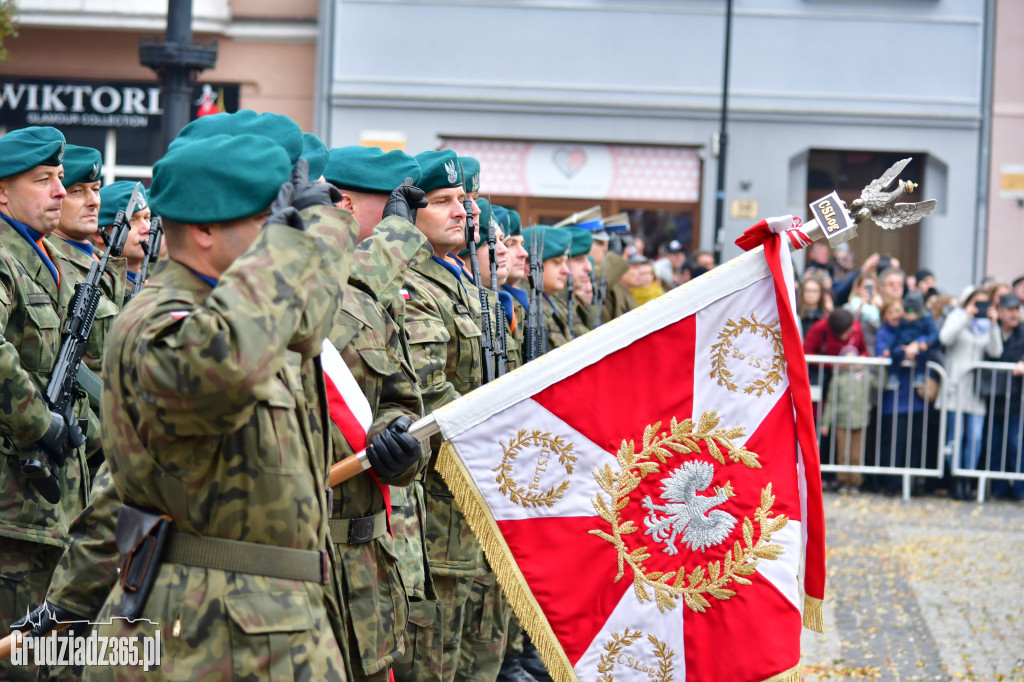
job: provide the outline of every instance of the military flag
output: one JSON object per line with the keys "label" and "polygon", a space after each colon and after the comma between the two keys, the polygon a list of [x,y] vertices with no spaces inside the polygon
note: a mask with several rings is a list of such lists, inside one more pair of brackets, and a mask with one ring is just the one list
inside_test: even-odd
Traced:
{"label": "military flag", "polygon": [[[789,242],[768,231],[758,239],[765,244],[434,412],[445,441],[437,465],[477,535],[509,599],[556,680],[799,680],[801,625],[821,630],[821,601],[824,595],[824,525],[817,450],[806,370],[797,324]],[[789,225],[789,216],[772,224]]]}

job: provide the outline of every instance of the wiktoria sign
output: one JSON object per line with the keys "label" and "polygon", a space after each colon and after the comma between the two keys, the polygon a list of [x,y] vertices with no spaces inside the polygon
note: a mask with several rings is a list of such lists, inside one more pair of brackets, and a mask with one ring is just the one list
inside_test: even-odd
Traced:
{"label": "wiktoria sign", "polygon": [[[154,82],[108,81],[82,81],[6,78],[0,81],[0,124],[10,129],[33,125],[76,126],[118,128],[159,128],[163,110],[160,84]],[[239,86],[235,84],[219,84],[210,88],[219,95],[221,111],[237,111]],[[201,101],[202,85],[194,85],[193,114]]]}

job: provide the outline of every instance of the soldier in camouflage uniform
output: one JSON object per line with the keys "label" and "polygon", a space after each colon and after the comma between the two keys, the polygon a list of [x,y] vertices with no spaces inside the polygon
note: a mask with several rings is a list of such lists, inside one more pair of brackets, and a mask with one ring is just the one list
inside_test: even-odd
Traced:
{"label": "soldier in camouflage uniform", "polygon": [[529,303],[529,294],[518,285],[528,278],[528,253],[524,244],[520,217],[517,211],[498,206],[492,208],[496,218],[502,227],[504,235],[503,241],[507,249],[508,269],[508,277],[500,289],[512,295],[514,319],[512,330],[513,335],[521,351],[524,343],[524,331]]}
{"label": "soldier in camouflage uniform", "polygon": [[[0,388],[0,491],[0,533],[4,548],[0,563],[0,625],[5,629],[41,600],[65,544],[68,522],[84,507],[89,481],[84,448],[72,449],[68,439],[69,426],[80,439],[77,422],[68,426],[61,415],[51,412],[44,393],[59,351],[62,317],[58,284],[63,274],[60,263],[53,262],[43,238],[59,225],[61,200],[67,193],[60,181],[65,140],[60,131],[46,126],[12,131],[0,139]],[[43,463],[50,472],[49,481],[61,498],[53,504],[45,499],[37,483],[28,479],[22,465],[31,465],[33,460]],[[35,679],[38,672],[34,667],[14,667],[0,661],[0,679]]]}
{"label": "soldier in camouflage uniform", "polygon": [[[48,250],[67,276],[61,286],[61,307],[66,309],[77,283],[85,279],[92,265],[100,259],[95,254],[96,247],[91,240],[97,233],[100,202],[100,173],[102,169],[101,154],[95,149],[67,144],[65,151],[63,184],[68,194],[62,199],[60,223],[57,229],[45,238]],[[104,340],[125,297],[126,287],[126,260],[122,257],[110,257],[106,271],[100,281],[101,294],[83,358],[83,364],[94,374],[99,375]],[[95,476],[102,460],[99,438],[99,377],[84,387],[89,394],[89,441],[86,447],[89,458],[90,474]]]}
{"label": "soldier in camouflage uniform", "polygon": [[[420,186],[426,193],[427,207],[418,209],[416,225],[429,240],[435,255],[406,272],[406,322],[414,365],[427,414],[478,387],[481,379],[480,310],[477,292],[458,265],[446,259],[449,253],[460,249],[465,243],[465,219],[463,177],[454,151],[426,152],[416,157],[421,169]],[[438,600],[423,602],[419,610],[410,613],[410,626],[406,634],[406,654],[394,667],[397,680],[453,680],[458,662],[465,603],[473,577],[483,573],[482,551],[465,518],[434,466],[438,444],[436,438],[425,483],[427,512],[425,547]]]}
{"label": "soldier in camouflage uniform", "polygon": [[608,252],[604,258],[604,271],[607,287],[607,295],[602,312],[602,321],[608,322],[638,307],[637,303],[628,288],[619,282],[629,269],[629,264],[623,256],[614,252]]}
{"label": "soldier in camouflage uniform", "polygon": [[[143,567],[156,575],[137,622],[116,619],[97,628],[103,636],[151,635],[159,627],[166,657],[158,671],[162,678],[192,680],[207,677],[346,679],[335,632],[339,614],[334,598],[328,550],[328,507],[324,484],[331,445],[324,427],[323,378],[316,359],[336,309],[339,283],[347,277],[356,227],[350,217],[331,206],[337,198],[326,184],[308,182],[305,160],[292,171],[288,152],[263,137],[216,135],[174,147],[155,165],[151,199],[163,219],[170,259],[160,264],[145,288],[116,321],[104,353],[103,436],[112,479],[122,500],[117,532],[122,552],[151,545],[167,526],[150,512],[168,517],[172,525],[161,563]],[[105,601],[99,620],[120,616],[134,598],[118,583]],[[86,670],[85,679],[129,677],[136,671],[98,668]],[[120,573],[122,582],[137,569],[129,562]]]}
{"label": "soldier in camouflage uniform", "polygon": [[[329,336],[363,391],[375,418],[368,434],[377,434],[402,417],[417,419],[422,413],[422,405],[405,338],[392,312],[400,318],[404,315],[404,299],[391,293],[402,289],[404,269],[432,254],[425,237],[407,219],[415,217],[404,198],[405,187],[395,191],[400,215],[387,216],[360,211],[357,215],[370,224],[368,230],[360,222],[360,233],[370,232],[356,250],[345,296]],[[413,441],[417,456],[410,467],[388,473],[373,467],[374,475],[360,474],[335,487],[330,531],[340,560],[337,578],[341,587],[341,599],[349,630],[343,645],[350,680],[387,680],[392,662],[404,652],[404,635],[408,621],[408,597],[395,545],[406,544],[403,510],[398,510],[401,526],[391,525],[395,539],[388,531],[385,493],[393,503],[396,490],[403,492],[427,462],[418,443]],[[323,176],[333,184],[349,184],[346,180],[372,178],[389,169],[381,168],[382,158],[370,151],[333,150]],[[332,430],[337,460],[353,454],[354,449],[336,426]],[[404,157],[414,164],[391,168],[391,182],[398,186],[406,176],[394,178],[394,170],[419,173],[412,158]],[[354,207],[351,194],[342,189],[342,206]],[[422,552],[418,564],[422,575]]]}
{"label": "soldier in camouflage uniform", "polygon": [[573,337],[568,325],[567,310],[564,300],[568,277],[570,272],[568,255],[571,243],[571,235],[568,230],[544,225],[538,225],[525,228],[523,234],[526,243],[534,243],[536,233],[536,243],[544,245],[541,255],[543,263],[543,302],[542,311],[548,351],[561,346],[569,342]]}
{"label": "soldier in camouflage uniform", "polygon": [[[125,301],[130,297],[130,293],[143,262],[148,257],[143,245],[148,239],[151,226],[152,213],[148,203],[148,196],[144,187],[140,191],[141,196],[131,216],[125,216],[129,219],[130,229],[122,253],[127,290]],[[108,234],[118,212],[125,210],[138,183],[130,181],[120,181],[100,188],[100,204],[98,218],[99,229]],[[105,245],[98,233],[93,233],[92,240],[95,247],[102,250]]]}
{"label": "soldier in camouflage uniform", "polygon": [[573,308],[572,323],[573,338],[583,335],[592,329],[593,325],[587,321],[593,319],[594,314],[586,309],[593,296],[593,289],[591,278],[593,267],[589,259],[589,254],[593,241],[591,233],[586,229],[576,226],[558,228],[570,232],[571,240],[569,252],[569,265],[573,281],[573,300],[564,299],[564,311]]}

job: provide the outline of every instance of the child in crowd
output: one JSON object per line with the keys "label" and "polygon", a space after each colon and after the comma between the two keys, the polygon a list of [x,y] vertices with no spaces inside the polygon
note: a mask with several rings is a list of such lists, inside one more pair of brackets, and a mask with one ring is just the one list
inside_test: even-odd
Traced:
{"label": "child in crowd", "polygon": [[[862,462],[862,436],[870,417],[872,393],[877,385],[875,373],[867,366],[834,366],[820,429],[822,435],[827,437],[834,422],[835,428],[832,439],[835,449],[836,458],[834,463],[843,466],[860,466]],[[864,478],[858,473],[843,472],[838,474],[839,492],[853,492],[860,488]],[[840,355],[848,357],[861,355],[859,351],[853,344],[841,348]]]}
{"label": "child in crowd", "polygon": [[887,388],[896,390],[904,359],[915,363],[912,380],[915,387],[923,386],[926,375],[926,367],[929,357],[929,351],[937,343],[938,333],[930,314],[925,309],[922,295],[918,292],[912,291],[906,295],[902,301],[891,300],[883,305],[882,314],[883,321],[878,330],[875,343],[876,355],[892,359]]}

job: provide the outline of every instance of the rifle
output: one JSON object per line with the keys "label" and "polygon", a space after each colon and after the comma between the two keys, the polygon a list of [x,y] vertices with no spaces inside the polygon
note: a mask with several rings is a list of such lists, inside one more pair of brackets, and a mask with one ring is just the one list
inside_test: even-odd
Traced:
{"label": "rifle", "polygon": [[[507,322],[504,309],[498,297],[496,318],[497,325],[497,376],[502,376],[506,372],[507,352],[507,343],[506,332]],[[490,271],[491,289],[498,295],[498,284],[496,254],[496,227],[492,218],[487,227],[487,239]]]}
{"label": "rifle", "polygon": [[158,259],[162,240],[162,219],[158,216],[154,216],[151,221],[150,238],[147,242],[144,240],[139,243],[146,256],[138,273],[130,295],[126,301],[138,294],[141,290],[148,276],[148,271],[151,265],[155,263]]}
{"label": "rifle", "polygon": [[[130,229],[129,218],[141,196],[141,183],[137,183],[126,210],[117,212],[109,237],[104,235],[106,248],[101,259],[93,263],[85,279],[76,284],[62,331],[61,347],[46,390],[46,400],[51,411],[61,415],[68,425],[68,439],[73,450],[85,443],[84,424],[80,422],[77,429],[70,428],[76,421],[73,408],[80,391],[76,384],[79,369],[101,296],[100,282],[110,257],[120,255]],[[29,458],[21,460],[21,470],[52,505],[60,501],[60,492],[53,474],[41,459]],[[56,466],[64,466],[66,458],[59,454]]]}
{"label": "rifle", "polygon": [[[574,321],[574,285],[571,267],[567,279],[567,303],[568,307],[567,314],[567,324],[570,341],[576,337],[573,329]],[[565,257],[569,258],[568,252]]]}
{"label": "rifle", "polygon": [[530,285],[530,297],[526,323],[524,329],[524,363],[534,359],[543,354],[543,343],[541,317],[541,310],[543,286],[541,253],[543,249],[543,243],[538,244],[539,239],[536,230],[531,235],[531,241],[527,248],[529,254],[530,266],[528,277]]}
{"label": "rifle", "polygon": [[483,383],[488,383],[494,379],[494,362],[493,339],[490,316],[488,297],[481,281],[479,264],[476,252],[476,245],[473,215],[473,200],[467,195],[463,203],[466,213],[466,244],[469,251],[473,280],[477,286],[481,309],[481,328],[482,332],[481,343],[483,358]]}
{"label": "rifle", "polygon": [[601,318],[603,310],[603,306],[607,296],[607,279],[606,274],[603,270],[600,278],[599,283],[594,283],[594,274],[592,270],[590,274],[594,290],[594,295],[593,304],[596,309],[596,313],[594,321],[595,328],[601,324]]}

